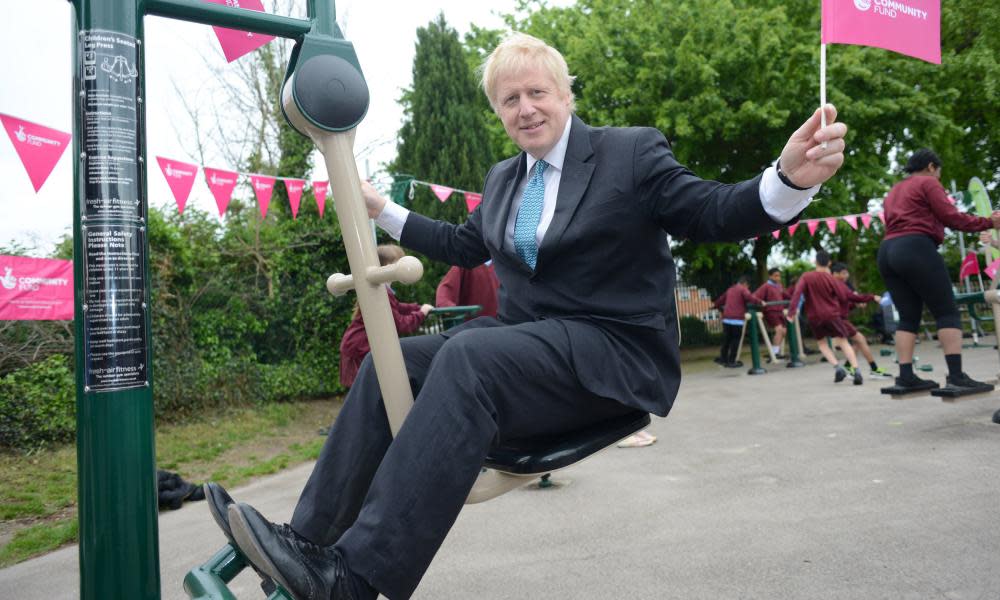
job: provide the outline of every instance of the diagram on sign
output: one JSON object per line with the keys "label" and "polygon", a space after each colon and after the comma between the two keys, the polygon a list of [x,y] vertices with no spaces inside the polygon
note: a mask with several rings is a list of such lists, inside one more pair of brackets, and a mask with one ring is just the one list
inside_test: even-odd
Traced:
{"label": "diagram on sign", "polygon": [[110,78],[117,82],[127,83],[132,81],[132,79],[138,76],[138,71],[135,65],[130,66],[126,57],[119,55],[114,58],[114,63],[109,62],[109,57],[104,57],[101,67],[101,70],[109,74]]}

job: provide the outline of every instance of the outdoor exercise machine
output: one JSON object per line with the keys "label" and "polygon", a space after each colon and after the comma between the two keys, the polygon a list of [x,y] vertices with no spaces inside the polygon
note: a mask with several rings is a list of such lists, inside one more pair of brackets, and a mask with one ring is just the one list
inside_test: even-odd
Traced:
{"label": "outdoor exercise machine", "polygon": [[[761,349],[758,338],[762,338],[764,342],[772,364],[777,364],[778,360],[772,349],[772,345],[763,318],[763,308],[770,306],[788,306],[788,300],[766,302],[760,305],[748,305],[748,311],[744,317],[744,325],[737,351],[737,358],[741,355],[744,335],[749,329],[750,345],[752,366],[747,372],[751,375],[761,375],[767,372],[762,365]],[[797,318],[789,320],[787,316],[787,310],[784,311],[788,329],[787,338],[789,349],[787,368],[798,368],[806,365],[800,358],[802,345]]]}
{"label": "outdoor exercise machine", "polygon": [[[153,15],[295,39],[282,92],[284,114],[295,129],[314,140],[324,155],[352,274],[330,277],[327,288],[338,294],[354,288],[365,322],[392,432],[397,433],[413,401],[384,285],[392,281],[417,282],[423,271],[418,259],[407,256],[393,265],[379,267],[353,152],[355,129],[367,112],[370,95],[354,49],[336,25],[335,0],[306,0],[308,19],[296,19],[194,0],[70,0],[73,6],[74,110],[74,267],[80,587],[82,600],[151,600],[160,599],[156,484],[152,394],[153,378],[148,257],[145,125],[144,17]],[[581,431],[542,439],[522,440],[492,452],[467,501],[484,501],[585,458],[649,425],[649,414],[637,413]],[[185,578],[184,587],[192,598],[233,599],[226,585],[247,564],[237,550],[227,545]],[[279,587],[269,598],[288,598]]]}
{"label": "outdoor exercise machine", "polygon": [[[956,302],[967,307],[970,314],[979,321],[993,320],[994,324],[1000,322],[1000,292],[997,288],[997,282],[994,281],[993,288],[982,292],[962,293],[954,295]],[[895,399],[901,399],[927,395],[928,393],[933,396],[940,397],[946,402],[953,402],[964,399],[980,396],[987,393],[991,393],[992,389],[984,391],[949,386],[917,391],[913,391],[894,385],[882,388],[881,393]],[[975,312],[975,305],[989,305],[993,314],[992,318],[978,316]],[[1000,371],[997,377],[987,382],[993,384],[1000,380]],[[1000,358],[1000,350],[998,350],[998,358]]]}

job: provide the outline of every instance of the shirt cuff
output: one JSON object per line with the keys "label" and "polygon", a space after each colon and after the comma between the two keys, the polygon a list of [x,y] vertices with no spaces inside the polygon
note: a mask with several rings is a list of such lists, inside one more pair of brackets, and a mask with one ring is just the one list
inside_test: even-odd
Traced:
{"label": "shirt cuff", "polygon": [[759,183],[759,193],[764,210],[773,220],[779,223],[785,223],[791,220],[808,206],[813,196],[817,193],[821,186],[817,185],[806,190],[796,190],[785,185],[778,176],[774,166],[770,166],[764,172]]}
{"label": "shirt cuff", "polygon": [[381,213],[375,220],[376,224],[394,239],[399,241],[406,221],[410,212],[409,210],[391,201],[387,200],[385,205]]}

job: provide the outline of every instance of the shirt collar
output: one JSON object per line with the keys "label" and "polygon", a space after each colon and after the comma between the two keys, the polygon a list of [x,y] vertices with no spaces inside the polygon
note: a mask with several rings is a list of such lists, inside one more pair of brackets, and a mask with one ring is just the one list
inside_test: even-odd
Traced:
{"label": "shirt collar", "polygon": [[[568,146],[568,140],[570,132],[572,120],[572,115],[569,115],[563,132],[560,138],[556,144],[543,158],[550,167],[554,167],[561,172],[564,162],[565,156]],[[530,173],[534,165],[537,160],[529,153],[525,153],[527,158],[527,172]]]}

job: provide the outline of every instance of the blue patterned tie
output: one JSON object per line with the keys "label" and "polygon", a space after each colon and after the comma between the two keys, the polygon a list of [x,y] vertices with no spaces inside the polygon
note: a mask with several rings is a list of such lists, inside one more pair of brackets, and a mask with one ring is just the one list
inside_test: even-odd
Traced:
{"label": "blue patterned tie", "polygon": [[514,228],[514,244],[517,254],[533,269],[535,268],[538,250],[536,239],[536,234],[543,210],[545,186],[543,178],[544,172],[548,165],[545,161],[539,160],[534,165],[533,172],[524,189]]}

